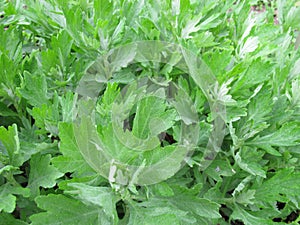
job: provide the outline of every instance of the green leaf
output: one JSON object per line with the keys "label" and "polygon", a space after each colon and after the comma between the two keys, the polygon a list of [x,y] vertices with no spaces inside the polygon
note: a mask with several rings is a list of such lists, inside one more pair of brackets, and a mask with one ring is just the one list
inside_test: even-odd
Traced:
{"label": "green leaf", "polygon": [[28,188],[23,188],[20,186],[14,186],[8,183],[5,184],[1,186],[0,187],[0,212],[3,211],[8,213],[12,213],[15,210],[17,197],[15,196],[18,195],[22,195],[25,197],[29,197],[30,191]]}
{"label": "green leaf", "polygon": [[298,77],[299,76],[300,66],[300,59],[298,59],[295,63],[293,67],[291,69],[289,75],[289,79],[292,80]]}
{"label": "green leaf", "polygon": [[240,58],[245,58],[247,54],[253,52],[257,49],[259,42],[259,41],[258,37],[254,36],[256,37],[251,37],[247,38],[247,39],[243,45],[241,45],[239,55]]}
{"label": "green leaf", "polygon": [[[185,124],[190,125],[198,122],[198,117],[194,104],[186,92],[189,92],[186,90],[179,89],[174,102],[172,102],[178,114],[178,116]],[[174,121],[175,119],[175,112],[172,113],[174,114],[169,116],[172,118],[172,116]],[[170,109],[169,112],[171,111]]]}
{"label": "green leaf", "polygon": [[300,126],[298,122],[288,122],[290,123],[285,123],[281,128],[269,134],[267,134],[261,137],[259,136],[255,137],[253,140],[246,142],[251,145],[262,146],[266,145],[273,146],[294,146],[299,145],[300,137]]}
{"label": "green leaf", "polygon": [[75,136],[74,133],[74,125],[66,123],[60,123],[59,126],[59,133],[60,141],[61,139],[59,150],[64,155],[60,156],[54,157],[51,161],[55,167],[59,169],[59,171],[66,173],[67,172],[76,172],[77,175],[83,175],[81,174],[91,173],[91,169],[82,156],[77,145],[77,141]]}
{"label": "green leaf", "polygon": [[[74,61],[74,57],[71,53],[71,48],[73,44],[73,40],[72,39],[69,35],[66,30],[61,30],[57,36],[52,36],[51,41],[51,48],[49,48],[45,51],[41,51],[41,59],[43,68],[43,72],[44,71],[47,73],[55,68],[58,68],[60,72],[61,71],[65,73],[67,73],[70,69],[70,67],[73,61]],[[59,78],[63,79],[65,78],[61,74]]]}
{"label": "green leaf", "polygon": [[100,113],[101,112],[103,112],[103,114],[107,113],[111,113],[112,106],[115,100],[119,94],[120,92],[120,88],[119,88],[117,83],[109,83],[108,82],[107,87],[103,95],[102,94],[101,103],[102,104],[98,105]]}
{"label": "green leaf", "polygon": [[[141,185],[156,183],[168,178],[176,173],[181,166],[190,147],[185,144],[169,145],[162,147],[158,137],[160,133],[165,132],[172,127],[177,117],[175,109],[169,107],[166,101],[161,99],[165,96],[165,90],[161,87],[154,89],[155,85],[151,87],[154,91],[148,93],[144,84],[139,87],[137,83],[133,83],[127,90],[126,94],[119,95],[117,99],[112,95],[112,99],[106,99],[106,94],[109,98],[110,93],[114,88],[109,86],[102,100],[97,108],[101,115],[107,116],[104,126],[95,124],[93,120],[89,118],[90,114],[81,117],[80,123],[74,125],[74,133],[77,140],[78,148],[84,158],[92,168],[111,182],[121,183],[122,185],[133,184],[143,184]],[[124,130],[124,123],[132,113],[131,111],[136,112],[133,122],[132,132],[128,130]],[[191,125],[192,129],[188,138],[193,139],[193,134],[197,137],[198,125]],[[187,143],[191,142],[196,140],[188,140]]]}
{"label": "green leaf", "polygon": [[[258,124],[262,123],[266,121],[271,117],[270,112],[272,111],[272,107],[273,103],[271,93],[269,90],[260,89],[258,94],[252,99],[251,99],[249,104],[248,107],[248,114],[247,119],[253,121],[255,125]],[[270,107],[265,107],[267,105]]]}
{"label": "green leaf", "polygon": [[[122,68],[126,68],[129,64],[133,62],[137,53],[137,46],[134,44],[129,44],[131,45],[126,45],[116,49],[117,50],[114,50],[110,56],[111,58],[111,72],[114,72],[118,71]],[[108,74],[106,75],[108,79],[110,78],[111,74]]]}
{"label": "green leaf", "polygon": [[59,172],[54,166],[50,165],[51,155],[45,155],[37,154],[33,156],[32,155],[30,162],[30,170],[28,182],[28,186],[31,190],[32,196],[38,196],[39,194],[39,187],[50,188],[54,187],[56,184],[56,180],[62,176],[63,176],[63,173]]}
{"label": "green leaf", "polygon": [[[300,67],[299,0],[288,1],[184,0],[160,1],[133,0],[129,1],[98,0],[60,1],[16,1],[0,0],[0,224],[87,224],[116,225],[227,224],[296,224],[299,220],[300,201],[299,192],[300,102],[299,73]],[[144,83],[135,81],[151,77]]]}
{"label": "green leaf", "polygon": [[94,3],[94,23],[97,23],[97,20],[107,20],[109,16],[113,13],[113,2],[110,0],[95,0]]}
{"label": "green leaf", "polygon": [[175,110],[166,110],[166,105],[163,100],[159,98],[154,96],[150,96],[145,98],[138,102],[137,109],[133,124],[132,133],[136,136],[143,139],[157,135],[173,126],[177,115]]}
{"label": "green leaf", "polygon": [[[222,50],[218,50],[216,51],[209,51],[204,54],[203,59],[211,69],[213,73],[217,76],[221,75],[225,72],[226,68],[229,64],[231,62],[232,58],[231,50],[226,50],[220,51]],[[214,63],[211,63],[212,62]]]}
{"label": "green leaf", "polygon": [[215,13],[200,23],[198,27],[199,30],[207,30],[213,28],[214,28],[220,24],[221,22],[221,20],[219,18],[221,14],[222,13]]}
{"label": "green leaf", "polygon": [[65,122],[72,122],[75,120],[76,114],[76,107],[78,95],[71,92],[67,92],[65,96],[59,98],[59,100],[62,110],[61,108],[62,114],[62,121]]}
{"label": "green leaf", "polygon": [[[4,197],[2,193],[1,192],[0,198],[1,199],[0,210],[1,211],[3,210],[5,212],[12,213],[14,211],[16,204],[16,197],[10,194],[5,196]],[[4,191],[0,191],[2,192]]]}
{"label": "green leaf", "polygon": [[169,145],[171,146],[151,148],[147,151],[136,150],[128,147],[127,144],[130,139],[125,140],[127,141],[120,141],[120,136],[116,135],[123,135],[127,133],[117,133],[112,127],[112,125],[106,128],[98,127],[98,134],[91,120],[85,117],[81,119],[81,124],[75,126],[74,130],[79,149],[85,159],[91,167],[101,175],[109,179],[110,181],[125,185],[132,183],[133,184],[151,184],[159,182],[172,176],[181,168],[181,163],[184,159],[186,154],[186,147]]}
{"label": "green leaf", "polygon": [[0,225],[9,225],[7,224],[16,225],[27,225],[29,224],[21,220],[15,219],[13,215],[12,214],[4,213],[0,213]]}
{"label": "green leaf", "polygon": [[272,221],[264,218],[257,217],[253,215],[245,210],[237,206],[236,206],[233,211],[231,218],[234,219],[242,221],[246,224],[244,225],[262,224],[270,225],[274,224]]}
{"label": "green leaf", "polygon": [[260,84],[268,80],[271,73],[273,69],[273,65],[268,62],[264,62],[261,58],[258,58],[250,64],[247,68],[242,74],[238,76],[238,80],[235,83],[232,88],[232,93],[237,93],[235,92],[239,91],[241,95],[244,92],[240,90],[252,87],[255,85]]}
{"label": "green leaf", "polygon": [[[13,60],[9,58],[6,54],[3,54],[0,50],[0,66],[2,69],[0,72],[0,96],[3,97],[10,99],[14,99],[15,97],[15,89],[17,85],[15,83],[15,78],[17,74],[17,68]],[[1,34],[0,37],[1,39]]]}
{"label": "green leaf", "polygon": [[9,159],[9,164],[17,167],[22,165],[24,161],[24,157],[21,155],[20,150],[20,143],[16,124],[11,125],[13,126],[9,126],[7,130],[3,127],[0,127],[0,140],[5,148],[0,148],[1,152],[3,155],[7,155]]}
{"label": "green leaf", "polygon": [[214,46],[218,44],[215,40],[215,38],[211,32],[209,31],[205,31],[207,32],[198,32],[194,35],[193,40],[194,40],[196,45],[200,47],[198,48],[205,47],[209,47]]}
{"label": "green leaf", "polygon": [[272,117],[268,120],[268,123],[272,124],[276,124],[282,125],[288,122],[292,122],[293,111],[290,106],[290,103],[286,95],[281,95],[281,96],[273,98],[274,103],[273,104],[273,108],[271,113]]}
{"label": "green leaf", "polygon": [[46,211],[32,215],[29,219],[32,221],[32,225],[42,225],[47,224],[52,225],[63,224],[67,225],[80,224],[98,224],[99,221],[101,221],[101,216],[102,210],[98,207],[92,206],[88,206],[77,200],[59,194],[55,195],[51,194],[47,196],[40,196],[35,199],[36,203],[37,203],[38,207]]}
{"label": "green leaf", "polygon": [[222,181],[222,177],[228,177],[234,175],[235,173],[232,167],[228,161],[217,159],[216,159],[205,169],[205,173],[206,173],[210,176],[217,181]]}
{"label": "green leaf", "polygon": [[236,202],[241,204],[245,206],[254,204],[255,194],[255,190],[248,190],[239,194],[235,197]]}
{"label": "green leaf", "polygon": [[[5,68],[0,73],[0,80],[4,79],[5,81],[6,79],[7,84],[9,83],[13,84],[13,80],[15,75],[18,68],[16,66],[20,61],[22,58],[22,45],[20,41],[20,37],[18,29],[14,26],[10,26],[6,31],[7,32],[2,32],[0,35],[0,39],[1,43],[6,43],[2,45],[0,45],[0,52],[5,54],[9,60],[10,62],[6,61],[6,62],[1,60],[1,57],[3,60],[0,53],[0,62],[1,68]],[[24,20],[21,15],[13,17],[14,22],[21,22],[21,20]],[[1,25],[4,24],[9,25],[8,21],[4,22],[6,18],[3,18]],[[23,21],[25,26],[26,22],[24,21]],[[3,62],[5,62],[3,67]],[[6,75],[7,76],[2,76],[2,75]]]}
{"label": "green leaf", "polygon": [[205,21],[199,22],[202,20],[203,16],[204,15],[200,14],[192,19],[188,21],[184,28],[182,29],[181,33],[181,37],[184,38],[191,38],[190,34],[197,32],[201,30],[207,30],[211,28],[215,27],[222,21],[218,20],[218,18],[220,15],[220,13],[215,13],[215,14],[204,20]]}
{"label": "green leaf", "polygon": [[167,207],[162,207],[162,206],[154,208],[144,207],[140,207],[135,204],[136,203],[131,203],[133,204],[129,205],[130,215],[128,221],[125,221],[126,224],[131,225],[139,225],[139,224],[143,225],[170,224],[179,225],[181,224],[180,220],[184,220],[185,224],[190,224],[196,221],[191,218],[185,218],[187,213],[178,210],[176,211]]}
{"label": "green leaf", "polygon": [[91,186],[81,183],[71,183],[67,185],[69,186],[75,189],[76,190],[70,191],[65,191],[65,193],[74,194],[72,195],[78,196],[79,199],[84,202],[88,205],[93,204],[93,205],[101,207],[104,213],[106,219],[102,218],[100,219],[104,221],[109,221],[110,224],[116,224],[118,220],[118,217],[116,209],[116,204],[119,199],[117,197],[112,191],[110,188],[106,187],[95,187]]}
{"label": "green leaf", "polygon": [[1,102],[0,103],[0,116],[18,116],[18,114],[7,106],[7,105]]}
{"label": "green leaf", "polygon": [[238,164],[240,168],[244,170],[253,175],[257,176],[266,177],[266,172],[262,167],[265,162],[262,159],[264,152],[260,151],[258,151],[254,148],[246,147],[242,147],[238,153],[235,156],[236,163]]}
{"label": "green leaf", "polygon": [[147,201],[139,203],[130,202],[129,206],[131,211],[130,210],[130,215],[129,224],[136,224],[142,221],[143,217],[150,221],[150,224],[157,222],[164,221],[176,221],[175,225],[176,224],[193,224],[198,223],[205,224],[209,224],[211,220],[215,219],[220,218],[219,209],[219,205],[206,199],[202,199],[195,196],[190,193],[186,192],[178,193],[173,196],[163,197],[158,197],[158,196],[151,198]]}
{"label": "green leaf", "polygon": [[58,122],[60,119],[60,117],[58,109],[58,97],[56,94],[53,100],[53,104],[44,104],[39,107],[34,107],[31,111],[30,109],[30,114],[32,115],[35,120],[35,123],[37,127],[41,129],[41,130],[36,132],[43,133],[50,132],[52,135],[57,136],[58,134]]}
{"label": "green leaf", "polygon": [[293,27],[295,29],[299,29],[300,27],[298,22],[300,19],[300,8],[299,6],[297,7],[293,7],[291,8],[286,16],[285,26],[288,27]]}
{"label": "green leaf", "polygon": [[154,186],[155,194],[161,196],[165,197],[169,197],[174,195],[174,193],[171,187],[165,182],[161,182],[155,185]]}
{"label": "green leaf", "polygon": [[178,194],[172,199],[171,200],[172,203],[182,210],[190,212],[196,215],[196,217],[201,217],[209,219],[218,218],[222,217],[219,213],[219,209],[220,205],[207,199],[203,199],[191,196],[182,195]]}
{"label": "green leaf", "polygon": [[293,168],[285,168],[287,169],[282,169],[277,171],[273,176],[266,180],[260,185],[255,185],[254,187],[256,188],[256,192],[255,196],[256,202],[266,202],[273,203],[276,201],[287,201],[281,196],[287,196],[290,200],[293,196],[297,196],[300,191],[300,173],[298,172],[294,172]]}
{"label": "green leaf", "polygon": [[203,16],[200,13],[198,16],[193,18],[194,19],[189,20],[185,26],[182,30],[181,33],[181,37],[184,38],[191,38],[190,34],[196,32],[200,30],[199,26],[196,25],[199,23]]}
{"label": "green leaf", "polygon": [[22,97],[28,100],[28,101],[30,105],[38,107],[48,102],[47,90],[47,86],[46,77],[43,75],[33,75],[28,72],[24,71],[24,81],[21,88],[20,87],[19,91]]}

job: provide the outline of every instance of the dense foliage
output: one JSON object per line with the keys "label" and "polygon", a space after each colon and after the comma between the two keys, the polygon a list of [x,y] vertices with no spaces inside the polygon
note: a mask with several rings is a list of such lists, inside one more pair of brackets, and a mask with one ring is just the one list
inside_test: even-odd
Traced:
{"label": "dense foliage", "polygon": [[[203,1],[187,0],[93,0],[64,1],[56,0],[0,0],[0,225],[35,224],[108,224],[163,225],[184,224],[297,224],[300,220],[300,59],[300,3],[292,0],[261,1],[255,0],[207,0]],[[170,100],[166,99],[164,88],[172,83],[177,92]],[[181,47],[163,60],[156,61],[167,54],[166,42]],[[193,73],[190,69],[198,66],[196,57],[202,67]],[[190,148],[189,157],[181,153]],[[186,66],[178,65],[183,58]],[[146,83],[140,78],[148,78]]]}

